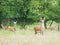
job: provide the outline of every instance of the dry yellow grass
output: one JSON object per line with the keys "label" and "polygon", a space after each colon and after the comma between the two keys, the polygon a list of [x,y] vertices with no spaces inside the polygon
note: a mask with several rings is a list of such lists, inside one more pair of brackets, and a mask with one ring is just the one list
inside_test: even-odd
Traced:
{"label": "dry yellow grass", "polygon": [[[39,34],[39,32],[36,36],[34,33],[35,32],[28,34],[22,35],[17,33],[15,34],[9,35],[11,36],[6,36],[2,35],[2,38],[0,35],[0,45],[60,45],[60,32],[56,31],[44,31],[44,35]],[[26,33],[29,32],[28,30]]]}

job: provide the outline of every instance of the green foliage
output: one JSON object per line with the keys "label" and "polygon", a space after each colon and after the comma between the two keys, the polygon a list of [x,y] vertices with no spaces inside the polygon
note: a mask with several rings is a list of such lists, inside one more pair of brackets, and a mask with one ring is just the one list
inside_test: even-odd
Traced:
{"label": "green foliage", "polygon": [[[28,21],[26,20],[33,19],[31,20],[36,21],[40,19],[40,17],[44,17],[43,16],[47,19],[57,21],[55,22],[60,22],[60,18],[59,20],[60,16],[60,1],[58,0],[1,0],[0,3],[0,21],[6,19],[7,17],[7,19],[14,18],[21,19],[22,21],[23,23],[24,21],[23,25]],[[4,18],[5,19],[3,19],[3,18]],[[30,22],[31,22],[31,21],[30,20]]]}

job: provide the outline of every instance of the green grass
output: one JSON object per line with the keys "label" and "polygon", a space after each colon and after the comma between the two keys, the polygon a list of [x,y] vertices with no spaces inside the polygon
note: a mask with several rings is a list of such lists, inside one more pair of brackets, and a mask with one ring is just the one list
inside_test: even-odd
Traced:
{"label": "green grass", "polygon": [[1,29],[0,32],[0,37],[3,36],[7,35],[7,36],[11,35],[16,34],[24,35],[33,33],[33,30],[29,31],[31,30],[23,30],[25,29],[16,30],[16,32],[8,31],[10,30],[5,30]]}

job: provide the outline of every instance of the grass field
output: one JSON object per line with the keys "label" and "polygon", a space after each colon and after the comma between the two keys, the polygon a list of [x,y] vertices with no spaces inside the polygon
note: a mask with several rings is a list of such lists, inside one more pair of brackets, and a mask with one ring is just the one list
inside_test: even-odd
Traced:
{"label": "grass field", "polygon": [[[43,35],[39,33],[35,35],[34,33],[34,29],[33,30],[34,26],[39,25],[40,26],[40,23],[34,23],[34,24],[27,26],[27,29],[24,30],[24,29],[19,29],[19,26],[17,26],[17,31],[16,32],[12,32],[7,30],[0,29],[0,45],[60,45],[60,31],[54,30],[52,32],[51,30],[45,30]],[[56,23],[54,23],[54,26]],[[56,27],[56,28],[58,28]],[[57,25],[56,25],[57,26]]]}
{"label": "grass field", "polygon": [[23,30],[20,30],[19,32],[19,30],[14,33],[15,32],[11,32],[6,30],[4,31],[5,30],[0,30],[0,45],[60,45],[60,32],[58,31],[52,31],[48,30],[44,31],[44,35],[41,35],[39,32],[36,36],[34,33],[34,31],[26,30],[27,31]]}

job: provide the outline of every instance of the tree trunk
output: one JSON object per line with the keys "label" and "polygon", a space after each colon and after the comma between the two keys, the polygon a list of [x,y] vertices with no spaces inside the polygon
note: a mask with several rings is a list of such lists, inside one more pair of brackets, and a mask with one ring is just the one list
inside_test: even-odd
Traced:
{"label": "tree trunk", "polygon": [[44,22],[44,26],[46,30],[47,29],[47,25],[46,24],[47,22]]}
{"label": "tree trunk", "polygon": [[21,28],[24,29],[25,29],[26,23],[26,19],[24,18],[21,23]]}
{"label": "tree trunk", "polygon": [[53,22],[53,20],[50,24],[50,28],[51,26]]}
{"label": "tree trunk", "polygon": [[2,11],[0,11],[0,27],[1,29],[2,18],[3,20],[2,16],[3,18],[2,13]]}
{"label": "tree trunk", "polygon": [[60,27],[58,22],[58,29],[59,31],[59,27]]}
{"label": "tree trunk", "polygon": [[45,20],[44,25],[45,29],[47,29],[47,24],[46,24],[48,20]]}

